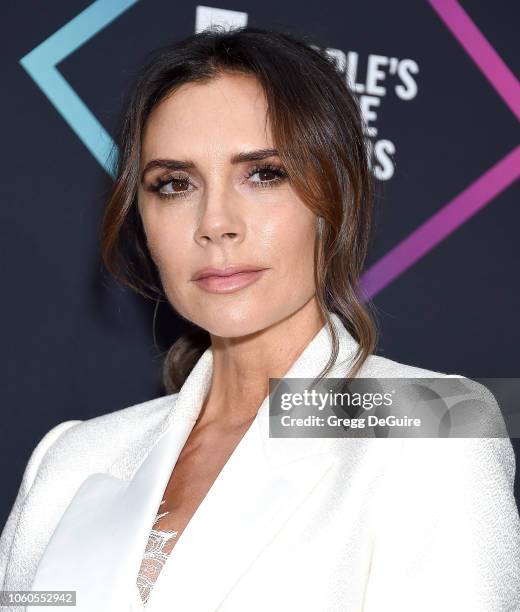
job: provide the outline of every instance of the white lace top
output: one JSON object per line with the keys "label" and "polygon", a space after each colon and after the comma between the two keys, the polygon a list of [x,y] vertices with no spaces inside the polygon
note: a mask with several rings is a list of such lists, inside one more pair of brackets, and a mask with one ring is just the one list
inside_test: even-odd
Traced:
{"label": "white lace top", "polygon": [[[150,533],[137,579],[137,586],[143,602],[145,606],[150,596],[152,588],[158,577],[162,568],[168,557],[168,553],[164,551],[165,545],[173,538],[177,536],[178,531],[162,531],[155,528],[159,520],[169,512],[159,513],[157,515]],[[164,504],[165,500],[163,499],[160,505]]]}

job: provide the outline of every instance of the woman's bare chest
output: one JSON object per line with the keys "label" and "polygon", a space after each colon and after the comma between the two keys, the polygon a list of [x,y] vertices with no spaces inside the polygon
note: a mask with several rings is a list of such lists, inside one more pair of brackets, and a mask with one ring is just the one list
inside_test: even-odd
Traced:
{"label": "woman's bare chest", "polygon": [[166,531],[175,530],[177,535],[170,545],[170,550],[174,546],[194,514],[208,493],[232,452],[233,448],[220,447],[203,449],[199,447],[198,449],[187,448],[185,453],[178,460],[165,489],[162,503],[155,526],[156,529]]}
{"label": "woman's bare chest", "polygon": [[239,430],[216,436],[207,433],[203,436],[195,432],[188,439],[173,469],[162,498],[144,553],[137,581],[142,600],[146,603],[165,563],[198,508],[204,500],[212,486],[248,428],[244,427]]}

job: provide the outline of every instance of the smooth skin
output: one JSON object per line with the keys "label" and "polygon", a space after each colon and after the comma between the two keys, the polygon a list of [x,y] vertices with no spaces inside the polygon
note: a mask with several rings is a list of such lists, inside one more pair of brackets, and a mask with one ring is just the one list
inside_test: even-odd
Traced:
{"label": "smooth skin", "polygon": [[[232,162],[232,157],[241,153],[275,148],[266,117],[267,105],[263,91],[255,78],[249,75],[222,74],[208,82],[183,85],[155,109],[148,120],[143,134],[140,169],[143,174],[138,193],[138,202],[150,252],[158,268],[167,298],[176,311],[210,333],[214,360],[211,386],[197,421],[180,455],[166,489],[161,512],[172,512],[160,521],[158,528],[178,530],[178,534],[164,550],[171,550],[236,446],[251,424],[268,392],[268,377],[283,377],[308,343],[324,324],[315,295],[313,264],[316,217],[297,196],[288,178],[269,170],[253,172],[256,167],[268,164],[281,168],[279,158],[274,154],[261,161]],[[258,265],[267,269],[256,282],[233,293],[223,294],[208,293],[191,280],[196,271],[205,266],[223,267],[235,263]],[[191,167],[181,169],[164,160],[191,162]]]}

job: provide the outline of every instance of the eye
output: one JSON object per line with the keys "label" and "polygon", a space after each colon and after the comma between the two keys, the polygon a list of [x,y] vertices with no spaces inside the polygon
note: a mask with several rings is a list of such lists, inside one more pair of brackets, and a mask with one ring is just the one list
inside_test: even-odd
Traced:
{"label": "eye", "polygon": [[248,173],[246,178],[250,178],[255,175],[259,175],[259,179],[251,181],[253,184],[254,188],[270,188],[282,181],[287,177],[287,173],[279,166],[271,164],[265,164],[263,165],[254,167]]}
{"label": "eye", "polygon": [[168,198],[187,197],[192,190],[189,190],[190,182],[186,176],[173,176],[172,175],[159,179],[148,188],[152,191],[156,193],[158,197],[168,199]]}

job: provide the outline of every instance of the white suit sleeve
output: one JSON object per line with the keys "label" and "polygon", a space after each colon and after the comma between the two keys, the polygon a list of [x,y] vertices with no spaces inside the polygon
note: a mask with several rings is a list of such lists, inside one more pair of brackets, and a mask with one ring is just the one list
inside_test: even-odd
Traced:
{"label": "white suit sleeve", "polygon": [[[363,612],[520,612],[520,519],[514,495],[515,455],[510,439],[506,437],[474,438],[425,438],[403,439],[401,449],[392,462],[378,511],[379,520],[374,535],[371,564],[366,586]],[[488,405],[491,423],[501,413],[492,395]]]}
{"label": "white suit sleeve", "polygon": [[12,543],[21,511],[27,496],[33,483],[43,458],[49,449],[66,430],[82,421],[74,420],[70,420],[58,424],[46,433],[33,450],[24,471],[21,482],[15,500],[2,531],[0,537],[0,587],[4,582],[4,578],[9,558]]}

